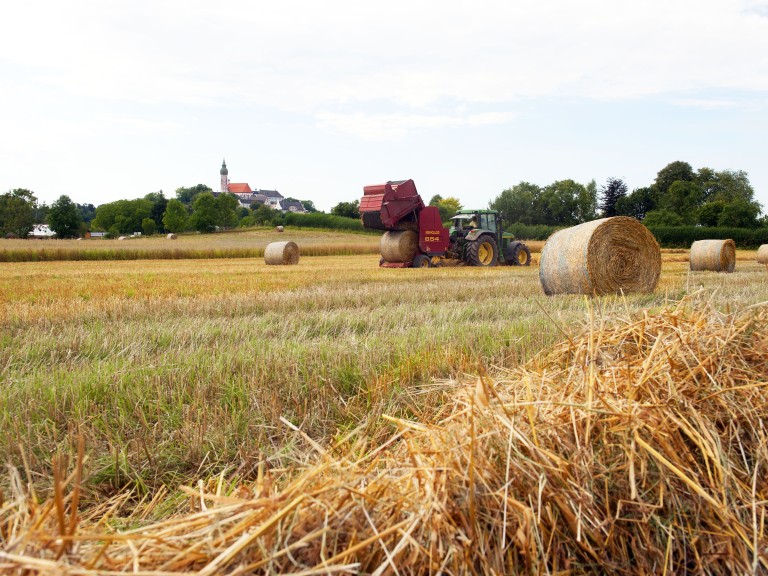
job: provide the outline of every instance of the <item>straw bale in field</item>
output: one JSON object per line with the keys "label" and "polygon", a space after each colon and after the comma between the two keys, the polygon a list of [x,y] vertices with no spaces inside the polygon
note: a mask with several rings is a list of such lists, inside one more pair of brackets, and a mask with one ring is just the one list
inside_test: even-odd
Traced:
{"label": "straw bale in field", "polygon": [[734,241],[729,239],[725,240],[714,240],[701,240],[693,242],[690,251],[690,271],[699,271],[733,272],[735,267],[736,257]]}
{"label": "straw bale in field", "polygon": [[295,242],[289,241],[273,242],[267,245],[265,249],[264,256],[266,264],[275,265],[294,265],[299,263],[300,251],[298,246]]}
{"label": "straw bale in field", "polygon": [[657,284],[661,269],[661,253],[659,245],[648,229],[633,217],[612,217],[593,221],[556,232],[548,238],[541,252],[539,275],[542,286],[546,295],[561,294],[594,294],[599,295],[622,292],[653,292]]}
{"label": "straw bale in field", "polygon": [[280,233],[284,232],[284,227],[285,226],[279,225],[275,227],[276,232]]}
{"label": "straw bale in field", "polygon": [[125,236],[121,236],[117,238],[118,241],[122,241],[126,240],[126,237]]}
{"label": "straw bale in field", "polygon": [[175,240],[177,239],[177,235],[173,233],[169,233],[168,235],[167,233],[167,239],[170,240]]}
{"label": "straw bale in field", "polygon": [[757,263],[768,265],[768,244],[764,244],[759,247],[757,254]]}
{"label": "straw bale in field", "polygon": [[418,249],[418,235],[415,231],[409,230],[399,230],[397,231],[388,231],[382,236],[380,244],[380,250],[382,258],[388,262],[407,262],[413,259]]}
{"label": "straw bale in field", "polygon": [[[444,397],[438,420],[418,422],[383,416],[392,428],[391,437],[369,436],[370,420],[326,447],[284,419],[283,424],[314,454],[292,469],[272,473],[262,464],[256,480],[238,483],[225,477],[183,489],[189,498],[150,496],[122,524],[131,528],[116,535],[97,514],[66,515],[75,489],[65,485],[43,505],[24,493],[26,485],[17,471],[0,512],[0,564],[12,573],[89,574],[115,572],[222,574],[300,573],[307,574],[610,574],[768,574],[768,428],[768,307],[764,305],[727,315],[703,305],[682,302],[655,313],[645,312],[595,323],[521,367],[466,382],[442,382]],[[98,505],[111,520],[117,508],[124,514],[133,492],[128,491]],[[162,507],[168,511],[154,524],[147,521]]]}

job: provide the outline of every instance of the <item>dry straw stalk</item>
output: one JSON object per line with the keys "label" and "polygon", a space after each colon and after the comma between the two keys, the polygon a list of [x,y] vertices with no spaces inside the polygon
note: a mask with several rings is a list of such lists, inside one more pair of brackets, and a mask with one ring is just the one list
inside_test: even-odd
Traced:
{"label": "dry straw stalk", "polygon": [[[226,491],[224,478],[184,489],[190,500],[165,520],[147,525],[139,520],[150,511],[137,508],[133,514],[140,527],[121,533],[110,532],[105,514],[126,500],[123,494],[100,507],[101,518],[88,513],[76,528],[56,518],[71,518],[72,478],[63,481],[52,501],[36,505],[13,470],[13,491],[0,506],[0,565],[10,575],[40,572],[82,574],[111,572],[229,574],[326,573],[409,574],[594,574],[763,574],[768,572],[768,304],[727,316],[705,306],[683,303],[652,314],[646,312],[612,321],[612,328],[594,320],[579,337],[573,337],[519,369],[462,383],[444,383],[450,392],[440,421],[420,423],[388,418],[397,427],[389,441],[371,447],[362,433],[365,423],[330,447],[308,442],[316,457],[309,467],[272,474],[262,466],[256,480]],[[293,424],[301,442],[309,440]]]}
{"label": "dry straw stalk", "polygon": [[693,242],[690,251],[690,271],[706,271],[725,272],[729,273],[734,271],[736,260],[736,251],[734,241],[729,239],[723,240],[713,240],[701,240]]}
{"label": "dry straw stalk", "polygon": [[539,276],[544,291],[547,295],[560,294],[593,294],[600,295],[623,292],[654,292],[661,270],[661,253],[659,245],[649,230],[634,218],[626,217],[612,217],[593,221],[556,232],[547,241],[541,253]]}
{"label": "dry straw stalk", "polygon": [[273,242],[267,245],[264,252],[264,256],[266,264],[273,265],[293,265],[298,264],[300,255],[299,247],[295,242],[289,241]]}

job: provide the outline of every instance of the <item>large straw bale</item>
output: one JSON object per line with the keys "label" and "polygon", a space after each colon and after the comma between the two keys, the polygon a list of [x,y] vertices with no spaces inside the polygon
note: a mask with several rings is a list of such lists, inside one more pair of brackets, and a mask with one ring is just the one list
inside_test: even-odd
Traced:
{"label": "large straw bale", "polygon": [[397,231],[388,231],[382,236],[380,244],[380,250],[382,258],[388,262],[408,262],[412,260],[418,249],[418,235],[415,231],[409,230],[399,230]]}
{"label": "large straw bale", "polygon": [[175,240],[177,239],[177,235],[173,233],[168,233],[166,237],[169,240]]}
{"label": "large straw bale", "polygon": [[653,292],[657,284],[661,269],[661,253],[659,245],[648,229],[633,217],[612,217],[593,221],[556,232],[547,241],[541,253],[539,275],[542,286],[546,295],[561,294],[592,294],[599,295],[622,292]]}
{"label": "large straw bale", "polygon": [[734,241],[729,239],[725,240],[701,240],[693,242],[690,251],[690,271],[708,271],[725,272],[729,273],[734,271],[736,258]]}
{"label": "large straw bale", "polygon": [[759,247],[757,254],[757,263],[768,265],[768,244],[764,244]]}
{"label": "large straw bale", "polygon": [[264,254],[266,264],[273,265],[294,265],[299,263],[300,251],[298,246],[295,242],[289,241],[283,241],[281,242],[272,242],[266,246]]}
{"label": "large straw bale", "polygon": [[[372,423],[367,421],[331,446],[323,446],[285,419],[283,424],[316,455],[292,470],[272,472],[263,464],[255,481],[243,482],[223,478],[183,489],[189,499],[147,495],[123,525],[135,527],[120,534],[109,533],[110,524],[91,512],[68,515],[73,487],[64,485],[42,504],[25,491],[25,482],[11,469],[11,491],[0,506],[0,564],[10,573],[90,574],[140,571],[145,574],[180,572],[213,575],[229,573],[380,574],[768,574],[768,386],[768,307],[761,306],[728,315],[707,307],[683,302],[654,313],[645,312],[586,325],[585,330],[522,366],[490,378],[443,382],[445,397],[438,422],[419,422],[384,416],[393,427],[393,436],[376,441],[366,435]],[[125,513],[133,492],[126,492],[98,505],[105,519]],[[154,525],[146,520],[162,507],[167,513]]]}

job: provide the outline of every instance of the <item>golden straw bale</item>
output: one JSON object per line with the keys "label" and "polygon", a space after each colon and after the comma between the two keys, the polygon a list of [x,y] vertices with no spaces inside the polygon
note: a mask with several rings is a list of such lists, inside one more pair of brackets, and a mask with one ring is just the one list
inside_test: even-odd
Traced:
{"label": "golden straw bale", "polygon": [[380,246],[381,255],[386,262],[407,262],[413,259],[418,249],[418,235],[415,231],[409,230],[404,230],[400,231],[391,231],[387,232],[382,236]]}
{"label": "golden straw bale", "polygon": [[729,273],[734,271],[736,259],[736,251],[734,241],[729,239],[725,240],[709,239],[711,240],[701,240],[693,242],[690,251],[690,271],[708,271],[725,272]]}
{"label": "golden straw bale", "polygon": [[169,240],[175,240],[177,239],[177,235],[173,233],[169,233],[166,238]]}
{"label": "golden straw bale", "polygon": [[599,295],[622,292],[653,292],[657,284],[661,269],[661,253],[659,245],[648,229],[634,218],[621,216],[596,220],[556,232],[548,239],[541,253],[539,276],[544,291],[547,295],[560,294],[592,294]]}
{"label": "golden straw bale", "polygon": [[768,265],[768,244],[764,244],[759,247],[757,254],[757,263]]}
{"label": "golden straw bale", "polygon": [[276,232],[280,233],[284,232],[284,227],[285,226],[279,225],[275,227]]}
{"label": "golden straw bale", "polygon": [[273,265],[294,265],[299,263],[300,251],[298,246],[295,242],[289,241],[273,242],[266,246],[264,254],[266,264]]}

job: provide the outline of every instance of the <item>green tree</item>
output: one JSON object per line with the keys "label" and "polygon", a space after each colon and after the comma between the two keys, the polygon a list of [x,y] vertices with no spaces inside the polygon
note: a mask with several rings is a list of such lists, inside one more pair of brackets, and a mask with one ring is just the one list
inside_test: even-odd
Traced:
{"label": "green tree", "polygon": [[716,227],[721,214],[726,204],[721,200],[714,200],[703,204],[698,211],[698,220],[701,225],[711,227]]}
{"label": "green tree", "polygon": [[33,193],[26,189],[14,189],[0,196],[0,235],[5,236],[8,234],[12,234],[20,238],[26,238],[33,228],[35,212],[37,204],[37,200]]}
{"label": "green tree", "polygon": [[95,217],[96,208],[93,204],[87,203],[89,204],[76,204],[77,207],[80,214],[81,219],[84,223],[89,224]]}
{"label": "green tree", "polygon": [[738,199],[725,204],[719,217],[717,222],[719,227],[730,227],[757,228],[759,225],[758,217],[760,213],[760,209],[757,203],[748,201],[743,199]]}
{"label": "green tree", "polygon": [[500,212],[507,223],[520,223],[528,225],[541,223],[536,216],[534,206],[541,192],[541,188],[534,184],[527,182],[520,182],[513,187],[503,190],[500,195],[490,202],[490,208]]}
{"label": "green tree", "polygon": [[659,205],[662,208],[677,213],[680,217],[683,223],[691,225],[697,222],[698,209],[702,201],[702,193],[701,188],[695,181],[682,181],[678,180],[671,184]]}
{"label": "green tree", "polygon": [[213,190],[208,186],[204,184],[199,184],[189,188],[181,187],[176,189],[176,198],[185,204],[191,206],[198,194],[207,192],[212,194]]}
{"label": "green tree", "polygon": [[454,197],[450,197],[439,200],[437,205],[442,222],[448,222],[462,207],[460,200]]}
{"label": "green tree", "polygon": [[579,223],[594,220],[597,216],[598,199],[597,186],[595,181],[591,180],[582,190],[578,192],[577,201],[576,219]]}
{"label": "green tree", "polygon": [[356,200],[352,202],[340,202],[331,209],[331,214],[344,217],[355,218],[360,218],[359,205],[359,200]]}
{"label": "green tree", "polygon": [[188,226],[188,214],[187,209],[183,203],[176,199],[170,199],[166,208],[166,210],[162,220],[165,229],[171,232],[176,233],[185,231]]}
{"label": "green tree", "polygon": [[675,161],[662,168],[658,173],[654,184],[657,193],[661,198],[665,195],[672,184],[677,181],[688,182],[692,182],[696,180],[696,174],[689,163],[681,161]]}
{"label": "green tree", "polygon": [[77,205],[66,195],[62,195],[51,205],[48,217],[48,223],[51,230],[60,238],[70,238],[78,236],[82,220]]}
{"label": "green tree", "polygon": [[314,202],[310,200],[302,200],[298,201],[300,202],[305,210],[309,213],[314,213],[319,212],[319,211],[314,204]]}
{"label": "green tree", "polygon": [[239,200],[234,194],[228,193],[224,193],[215,198],[216,203],[217,217],[216,224],[222,228],[234,228],[237,224],[237,209],[239,205]]}
{"label": "green tree", "polygon": [[617,205],[621,199],[627,196],[628,189],[626,183],[621,179],[610,177],[607,180],[605,185],[600,188],[600,208],[603,217],[612,217],[618,215]]}
{"label": "green tree", "polygon": [[150,236],[156,233],[157,227],[156,222],[151,218],[144,218],[142,221],[142,233],[147,236]]}
{"label": "green tree", "polygon": [[204,192],[197,195],[193,203],[193,211],[190,220],[191,227],[198,232],[208,233],[215,231],[219,217],[219,212],[216,200],[211,192]]}
{"label": "green tree", "polygon": [[129,200],[121,200],[101,205],[96,208],[96,215],[91,224],[92,230],[103,230],[112,233],[117,232],[117,235],[131,234],[142,230],[142,220],[151,217],[152,202],[144,198]]}
{"label": "green tree", "polygon": [[648,212],[642,222],[648,227],[659,226],[680,226],[684,224],[682,218],[676,213],[667,209],[661,209]]}
{"label": "green tree", "polygon": [[628,195],[622,198],[617,202],[616,207],[618,215],[630,216],[642,221],[645,217],[647,213],[655,209],[654,193],[652,187],[645,187],[636,189]]}
{"label": "green tree", "polygon": [[160,191],[147,194],[144,198],[152,203],[152,209],[151,207],[150,217],[155,223],[158,229],[157,232],[166,232],[162,224],[162,220],[166,210],[168,202],[168,200],[164,195],[163,191],[161,189]]}
{"label": "green tree", "polygon": [[542,215],[544,220],[536,223],[541,224],[564,226],[569,226],[580,223],[579,198],[583,195],[587,195],[586,187],[570,179],[555,182],[543,189],[534,205],[535,213]]}
{"label": "green tree", "polygon": [[274,221],[277,215],[277,212],[268,206],[264,204],[260,204],[251,212],[253,212],[252,216],[256,225],[271,225]]}

